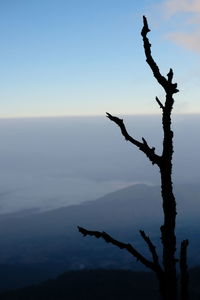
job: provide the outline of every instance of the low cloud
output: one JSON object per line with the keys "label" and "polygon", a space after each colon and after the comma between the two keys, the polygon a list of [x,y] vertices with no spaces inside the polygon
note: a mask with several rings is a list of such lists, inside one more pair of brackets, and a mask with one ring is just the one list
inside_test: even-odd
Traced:
{"label": "low cloud", "polygon": [[200,32],[199,28],[200,24],[200,0],[167,0],[162,2],[162,9],[169,22],[169,18],[171,21],[174,17],[174,21],[176,29],[172,33],[167,34],[167,38],[177,45],[182,47],[187,50],[194,51],[200,54]]}
{"label": "low cloud", "polygon": [[168,15],[173,15],[181,12],[188,13],[192,13],[197,14],[195,13],[200,13],[200,4],[199,0],[168,0],[164,1],[163,5],[165,9],[166,13],[170,14]]}
{"label": "low cloud", "polygon": [[167,37],[176,44],[183,47],[188,50],[194,51],[200,53],[200,31],[196,32],[196,30],[194,33],[190,34],[183,32],[175,32],[168,35]]}

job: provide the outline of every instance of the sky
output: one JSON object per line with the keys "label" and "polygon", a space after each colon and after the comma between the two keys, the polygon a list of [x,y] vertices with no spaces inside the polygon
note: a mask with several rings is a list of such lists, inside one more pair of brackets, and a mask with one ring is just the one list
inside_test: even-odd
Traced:
{"label": "sky", "polygon": [[142,26],[142,14],[147,16],[151,30],[149,37],[152,44],[152,54],[164,75],[168,73],[170,67],[174,69],[175,79],[181,92],[175,95],[176,100],[174,113],[200,113],[200,103],[199,99],[200,81],[200,0],[100,0],[10,0],[0,0],[0,108],[0,118],[8,118],[52,116],[69,116],[104,115],[106,111],[115,114],[145,114],[160,113],[159,108],[154,100],[156,95],[164,100],[164,94],[161,88],[155,81],[145,61],[140,33]]}

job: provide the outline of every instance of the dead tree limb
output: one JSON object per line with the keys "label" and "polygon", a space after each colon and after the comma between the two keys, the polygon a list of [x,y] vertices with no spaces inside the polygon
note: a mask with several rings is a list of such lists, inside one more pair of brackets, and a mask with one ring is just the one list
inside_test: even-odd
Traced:
{"label": "dead tree limb", "polygon": [[[106,242],[110,242],[120,248],[125,249],[138,259],[142,264],[151,269],[156,273],[159,281],[162,300],[177,300],[178,298],[176,264],[178,260],[176,258],[176,236],[175,232],[176,226],[176,202],[173,191],[172,176],[173,137],[173,132],[171,128],[171,115],[173,108],[174,100],[173,95],[178,92],[177,83],[173,83],[173,71],[171,67],[166,77],[161,74],[159,68],[153,58],[151,52],[151,45],[147,36],[150,31],[146,17],[143,15],[143,27],[141,33],[143,40],[143,45],[147,63],[152,71],[155,78],[164,90],[166,95],[164,104],[156,97],[157,102],[162,111],[163,145],[162,154],[158,156],[155,152],[155,147],[150,147],[145,139],[142,136],[142,141],[139,141],[130,136],[122,119],[107,113],[107,117],[119,127],[124,138],[135,146],[146,155],[153,165],[157,165],[160,171],[162,204],[164,219],[163,224],[160,228],[163,253],[162,254],[162,267],[160,266],[157,253],[155,247],[149,237],[142,231],[139,232],[147,245],[151,253],[153,261],[150,262],[129,244],[125,244],[115,240],[105,232],[91,231],[79,227],[79,230],[82,234],[94,236],[98,238],[103,238]],[[185,291],[183,284],[188,285],[187,254],[186,250],[187,246],[187,242],[183,241],[181,245],[181,257],[180,261],[181,273],[181,292]],[[187,298],[181,298],[181,300],[186,300]]]}
{"label": "dead tree limb", "polygon": [[160,165],[161,161],[161,157],[159,155],[155,154],[155,147],[150,148],[150,146],[149,146],[144,138],[142,138],[142,142],[138,141],[128,134],[127,130],[124,124],[123,119],[121,119],[115,116],[113,116],[109,113],[108,112],[106,113],[108,118],[120,127],[121,132],[124,137],[126,141],[128,141],[137,147],[143,152],[144,152],[151,162],[154,164]]}

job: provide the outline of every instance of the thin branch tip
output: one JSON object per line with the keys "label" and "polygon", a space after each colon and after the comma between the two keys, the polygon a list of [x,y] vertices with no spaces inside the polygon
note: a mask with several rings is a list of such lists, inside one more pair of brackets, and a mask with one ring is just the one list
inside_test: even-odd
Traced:
{"label": "thin branch tip", "polygon": [[171,67],[168,74],[167,73],[168,78],[168,82],[170,82],[171,84],[173,77],[173,71]]}
{"label": "thin branch tip", "polygon": [[150,30],[148,26],[148,22],[146,17],[147,16],[143,15],[143,27],[141,33],[142,36],[146,36],[149,31],[150,33]]}
{"label": "thin branch tip", "polygon": [[148,147],[148,145],[146,140],[143,136],[142,138],[143,144]]}
{"label": "thin branch tip", "polygon": [[161,102],[157,96],[156,98],[155,98],[158,104],[161,109],[164,109],[164,106]]}
{"label": "thin branch tip", "polygon": [[85,231],[85,229],[79,226],[77,226],[79,232],[85,237],[87,234]]}

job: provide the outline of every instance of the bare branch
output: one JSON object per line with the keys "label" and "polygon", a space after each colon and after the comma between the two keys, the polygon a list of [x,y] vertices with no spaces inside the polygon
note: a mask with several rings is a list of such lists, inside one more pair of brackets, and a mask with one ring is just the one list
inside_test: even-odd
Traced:
{"label": "bare branch", "polygon": [[148,38],[147,37],[148,32],[150,32],[150,29],[149,29],[147,20],[145,16],[143,16],[143,27],[141,32],[142,38],[143,36],[144,48],[146,57],[146,61],[149,65],[152,71],[154,76],[159,83],[164,89],[167,92],[165,93],[169,93],[173,94],[178,92],[177,85],[176,83],[172,83],[173,73],[172,69],[170,69],[170,71],[167,76],[168,76],[168,80],[162,75],[161,74],[159,69],[151,54],[151,45]]}
{"label": "bare branch", "polygon": [[164,106],[158,98],[157,96],[156,99],[156,100],[161,109],[165,110],[164,109]]}
{"label": "bare branch", "polygon": [[143,137],[142,140],[144,142],[141,142],[135,139],[129,135],[123,121],[124,120],[114,116],[113,116],[107,112],[107,114],[106,112],[108,118],[120,127],[122,135],[126,138],[124,139],[130,142],[134,145],[138,147],[142,152],[146,154],[146,155],[152,163],[152,164],[156,164],[159,166],[161,161],[160,160],[160,156],[156,154],[155,153],[155,147],[150,148],[145,139]]}
{"label": "bare branch", "polygon": [[142,237],[147,244],[150,251],[152,255],[153,260],[155,264],[156,265],[157,265],[161,272],[162,270],[162,269],[159,263],[159,259],[157,253],[156,248],[150,239],[145,233],[143,230],[140,230],[140,233]]}
{"label": "bare branch", "polygon": [[79,232],[83,234],[85,236],[90,235],[88,236],[93,236],[97,238],[101,238],[105,240],[108,243],[110,243],[116,246],[121,249],[125,249],[133,256],[144,265],[155,272],[157,271],[157,266],[155,266],[154,262],[152,262],[147,259],[142,255],[130,244],[125,243],[118,241],[105,232],[93,231],[87,230],[84,228],[78,226],[78,228]]}
{"label": "bare branch", "polygon": [[181,242],[180,257],[180,278],[181,298],[179,299],[184,300],[188,300],[188,291],[189,279],[189,275],[187,263],[187,248],[189,244],[189,242],[188,240],[184,240]]}

